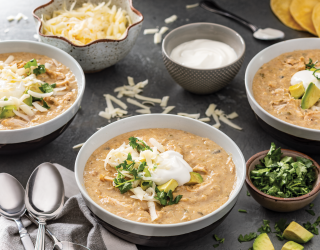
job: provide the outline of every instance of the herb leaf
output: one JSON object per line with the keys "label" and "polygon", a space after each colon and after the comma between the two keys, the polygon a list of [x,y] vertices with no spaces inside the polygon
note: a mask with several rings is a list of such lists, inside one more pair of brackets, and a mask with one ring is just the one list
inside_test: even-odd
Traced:
{"label": "herb leaf", "polygon": [[239,209],[238,212],[245,213],[247,213],[247,211],[242,209]]}
{"label": "herb leaf", "polygon": [[315,212],[312,210],[305,210],[305,211],[314,216],[315,216]]}
{"label": "herb leaf", "polygon": [[54,89],[56,85],[55,83],[51,85],[47,83],[42,84],[39,88],[43,93],[48,93],[53,92],[53,87]]}
{"label": "herb leaf", "polygon": [[219,243],[223,243],[225,240],[225,238],[219,238],[215,233],[213,236],[215,240],[219,242]]}
{"label": "herb leaf", "polygon": [[50,109],[50,107],[47,103],[42,97],[41,99],[42,103],[42,107],[47,108],[45,109]]}
{"label": "herb leaf", "polygon": [[269,226],[270,221],[268,220],[263,220],[263,224],[257,231],[261,233],[261,234],[264,233],[270,233],[271,231],[270,224]]}
{"label": "herb leaf", "polygon": [[152,149],[142,140],[135,137],[130,137],[129,140],[129,144],[133,149],[137,149],[139,152],[142,151],[148,150],[152,151]]}
{"label": "herb leaf", "polygon": [[25,70],[26,69],[29,69],[28,75],[29,75],[33,72],[31,72],[31,68],[32,66],[34,67],[38,67],[33,70],[34,75],[35,74],[38,75],[46,72],[45,66],[44,65],[40,65],[38,66],[36,59],[32,59],[24,65]]}
{"label": "herb leaf", "polygon": [[31,66],[37,67],[38,65],[36,59],[32,59],[24,65],[25,70],[26,69],[31,68]]}
{"label": "herb leaf", "polygon": [[247,242],[252,240],[256,238],[257,237],[257,233],[249,233],[248,235],[242,236],[242,234],[240,234],[239,238],[238,236],[238,240],[241,244],[243,242]]}
{"label": "herb leaf", "polygon": [[286,222],[286,219],[281,219],[277,222],[276,222],[274,227],[276,231],[276,235],[280,241],[283,241],[284,239],[283,235],[282,237],[284,231],[288,225]]}
{"label": "herb leaf", "polygon": [[247,191],[247,196],[251,196],[251,195],[249,191]]}
{"label": "herb leaf", "polygon": [[172,190],[169,190],[168,193],[167,193],[163,191],[158,191],[160,190],[156,187],[155,191],[156,191],[157,196],[153,197],[158,200],[159,200],[160,204],[164,206],[176,204],[179,202],[182,197],[182,195],[179,195],[174,198],[176,199],[173,199],[173,197]]}
{"label": "herb leaf", "polygon": [[39,65],[38,67],[33,70],[33,73],[36,75],[38,75],[46,72],[45,65]]}
{"label": "herb leaf", "polygon": [[311,58],[309,58],[309,60],[308,64],[305,65],[307,70],[308,69],[314,68],[317,63],[317,60],[314,64]]}

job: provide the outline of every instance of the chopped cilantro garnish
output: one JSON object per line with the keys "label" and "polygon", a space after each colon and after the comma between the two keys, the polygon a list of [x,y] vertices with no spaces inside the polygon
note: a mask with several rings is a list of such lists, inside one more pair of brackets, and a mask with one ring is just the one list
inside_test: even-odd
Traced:
{"label": "chopped cilantro garnish", "polygon": [[215,233],[213,236],[215,240],[219,242],[219,243],[223,243],[225,240],[225,238],[219,238]]}
{"label": "chopped cilantro garnish", "polygon": [[271,231],[270,224],[269,226],[270,221],[268,220],[263,220],[263,224],[257,231],[261,233],[261,234],[264,233],[270,233]]}
{"label": "chopped cilantro garnish", "polygon": [[174,198],[176,199],[173,199],[172,190],[169,190],[168,193],[167,193],[163,191],[158,191],[160,190],[156,187],[155,191],[157,196],[153,197],[158,200],[159,200],[160,204],[164,206],[176,204],[179,202],[182,197],[182,195],[179,195]]}
{"label": "chopped cilantro garnish", "polygon": [[320,221],[320,217],[318,217],[316,221],[314,222],[316,223],[311,224],[310,222],[304,223],[303,224],[304,228],[305,228],[312,233],[317,235],[319,234],[317,226],[318,226]]}
{"label": "chopped cilantro garnish", "polygon": [[284,239],[283,235],[282,237],[284,231],[288,225],[286,222],[286,219],[280,219],[280,220],[276,222],[274,227],[276,232],[275,232],[277,237],[278,237],[279,240],[283,241]]}
{"label": "chopped cilantro garnish", "polygon": [[253,184],[261,191],[269,195],[277,197],[286,198],[297,197],[308,193],[312,190],[314,181],[316,180],[315,167],[312,161],[308,159],[300,157],[296,157],[296,162],[293,158],[288,156],[282,157],[281,148],[277,148],[273,142],[268,153],[261,161],[261,164],[257,164],[250,174],[250,178]]}
{"label": "chopped cilantro garnish", "polygon": [[305,211],[314,216],[315,216],[315,212],[312,210],[305,210]]}
{"label": "chopped cilantro garnish", "polygon": [[244,236],[241,234],[240,235],[238,238],[238,240],[240,243],[245,242],[251,241],[252,240],[256,238],[257,237],[257,233],[253,232],[255,233],[250,233]]}
{"label": "chopped cilantro garnish", "polygon": [[220,245],[218,244],[214,244],[213,247],[216,248]]}
{"label": "chopped cilantro garnish", "polygon": [[312,203],[311,204],[310,202],[309,207],[311,210],[314,206],[314,204]]}
{"label": "chopped cilantro garnish", "polygon": [[249,191],[247,191],[247,196],[251,196],[251,195]]}
{"label": "chopped cilantro garnish", "polygon": [[311,58],[309,58],[309,60],[308,64],[305,65],[307,70],[313,68],[314,68],[317,63],[317,60],[314,64]]}
{"label": "chopped cilantro garnish", "polygon": [[238,212],[244,213],[248,213],[247,212],[246,210],[239,209]]}
{"label": "chopped cilantro garnish", "polygon": [[48,93],[53,92],[53,88],[57,87],[56,86],[56,85],[55,83],[50,85],[51,84],[45,83],[44,83],[38,88],[44,93]]}
{"label": "chopped cilantro garnish", "polygon": [[141,151],[150,150],[152,151],[152,149],[142,140],[135,137],[130,137],[129,140],[129,144],[133,149],[137,149],[137,151]]}
{"label": "chopped cilantro garnish", "polygon": [[24,65],[25,70],[26,69],[29,69],[29,72],[26,74],[30,75],[32,73],[31,70],[32,65],[34,67],[38,67],[34,69],[33,68],[33,73],[36,75],[38,75],[46,72],[45,66],[44,65],[40,65],[38,66],[36,59],[32,59]]}

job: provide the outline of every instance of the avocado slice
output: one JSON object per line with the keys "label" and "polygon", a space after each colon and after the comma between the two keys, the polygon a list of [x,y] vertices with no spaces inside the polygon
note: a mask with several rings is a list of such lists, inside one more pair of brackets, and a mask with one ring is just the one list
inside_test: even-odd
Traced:
{"label": "avocado slice", "polygon": [[203,182],[203,180],[202,176],[198,173],[194,172],[190,172],[190,181],[184,184],[186,185],[190,185],[199,184]]}
{"label": "avocado slice", "polygon": [[281,250],[303,250],[304,248],[303,246],[293,241],[289,241],[284,245],[283,246]]}
{"label": "avocado slice", "polygon": [[308,109],[311,107],[319,100],[320,96],[320,90],[315,84],[311,82],[308,86],[308,87],[305,92],[305,93],[302,98],[301,103],[301,108],[304,109]]}
{"label": "avocado slice", "polygon": [[268,233],[262,233],[256,238],[253,244],[253,250],[275,250],[275,249],[270,239],[267,234]]}
{"label": "avocado slice", "polygon": [[312,239],[314,235],[307,230],[303,227],[297,223],[293,221],[289,225],[285,230],[283,233],[283,237],[287,239],[287,240],[291,240],[296,242],[299,243],[305,243]]}
{"label": "avocado slice", "polygon": [[1,111],[0,114],[0,119],[7,118],[9,118],[15,116],[15,112],[14,114],[13,109],[16,110],[17,110],[17,107],[13,105],[7,105],[9,106],[4,106],[0,111]]}
{"label": "avocado slice", "polygon": [[[149,189],[147,188],[152,187],[152,181],[142,181],[141,184],[141,188],[144,190]],[[151,177],[150,171],[149,171],[147,167],[145,167],[143,171],[145,173],[144,176],[147,177]]]}
{"label": "avocado slice", "polygon": [[300,99],[298,98],[302,97],[305,92],[305,90],[304,86],[302,82],[299,83],[291,86],[290,85],[289,89],[291,96],[295,98],[296,99]]}
{"label": "avocado slice", "polygon": [[176,180],[172,179],[167,182],[163,184],[158,186],[159,191],[163,191],[167,193],[170,190],[172,190],[172,193],[176,188],[177,186],[178,188],[178,182]]}

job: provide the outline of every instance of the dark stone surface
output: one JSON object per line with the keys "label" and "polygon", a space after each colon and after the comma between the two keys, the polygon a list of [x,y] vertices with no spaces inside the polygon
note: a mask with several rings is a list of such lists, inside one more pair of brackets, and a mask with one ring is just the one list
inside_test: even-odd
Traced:
{"label": "dark stone surface", "polygon": [[[127,83],[127,75],[135,78],[136,82],[149,79],[149,83],[145,88],[143,95],[154,97],[171,96],[169,105],[176,105],[174,112],[201,113],[202,117],[209,103],[214,102],[227,113],[235,111],[241,116],[233,121],[242,127],[244,131],[237,131],[223,124],[221,130],[229,136],[238,144],[246,159],[258,152],[269,148],[271,141],[285,148],[289,148],[270,136],[258,125],[247,101],[244,84],[244,77],[246,66],[255,54],[273,43],[255,40],[248,29],[223,17],[208,12],[200,8],[186,9],[185,4],[194,4],[195,0],[163,0],[159,1],[143,0],[133,0],[133,5],[146,17],[142,29],[165,25],[164,19],[174,14],[178,15],[178,20],[172,24],[166,25],[171,29],[192,22],[212,22],[228,26],[243,36],[247,46],[246,56],[240,72],[226,88],[213,95],[199,96],[186,92],[171,79],[163,64],[161,56],[161,45],[153,45],[153,36],[140,34],[135,46],[125,59],[116,65],[98,73],[86,75],[87,84],[81,109],[73,122],[64,134],[56,140],[48,145],[31,153],[6,156],[0,156],[0,172],[12,173],[24,186],[34,168],[43,162],[56,162],[73,170],[78,150],[73,150],[71,146],[86,141],[98,128],[108,124],[107,120],[98,116],[98,112],[107,106],[102,93],[112,93],[114,88]],[[226,239],[224,244],[220,245],[218,249],[237,250],[245,250],[252,246],[252,242],[240,244],[237,240],[239,234],[245,234],[256,231],[262,224],[263,219],[270,219],[272,228],[277,220],[281,218],[286,218],[290,221],[295,220],[300,223],[309,221],[314,222],[316,218],[303,210],[286,214],[277,213],[264,209],[250,197],[246,196],[246,188],[244,187],[235,208],[219,227],[205,237],[185,246],[162,249],[188,250],[195,249],[213,249],[212,245],[216,243],[211,236],[215,234]],[[34,40],[35,26],[30,12],[39,5],[46,2],[42,0],[25,1],[19,0],[12,0],[3,2],[0,9],[0,40],[19,39]],[[269,5],[269,0],[216,0],[220,5],[259,26],[277,28],[284,31],[287,39],[312,36],[307,33],[291,30],[278,21],[271,11]],[[15,15],[20,12],[29,16],[28,22],[22,20],[18,23],[14,22],[9,23],[5,18],[9,15]],[[306,249],[320,249],[320,237],[316,236],[310,243],[306,244]],[[284,242],[278,241],[274,234],[269,234],[276,249],[280,249]],[[315,201],[315,211],[319,211],[320,201],[318,197]],[[248,214],[238,213],[238,209],[247,209]],[[309,155],[316,160],[320,162],[320,155]],[[139,250],[146,250],[151,248],[140,246]],[[132,113],[135,109],[130,106],[128,111]],[[162,111],[158,108],[153,108],[153,112]],[[5,28],[10,28],[9,33],[4,33]]]}

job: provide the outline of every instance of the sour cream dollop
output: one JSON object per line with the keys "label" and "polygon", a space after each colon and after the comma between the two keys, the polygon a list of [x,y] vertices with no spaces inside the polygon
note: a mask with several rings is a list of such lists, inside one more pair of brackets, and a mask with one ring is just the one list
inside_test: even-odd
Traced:
{"label": "sour cream dollop", "polygon": [[[294,74],[291,79],[291,85],[294,85],[299,83],[302,82],[305,89],[307,89],[308,85],[312,82],[313,83],[320,89],[320,81],[316,79],[317,78],[313,75],[314,71],[307,70],[303,70]],[[315,75],[320,78],[320,72],[316,72]]]}
{"label": "sour cream dollop", "polygon": [[227,44],[217,41],[206,39],[198,39],[190,41],[181,44],[174,48],[170,54],[170,58],[174,61],[188,67],[199,69],[211,69],[221,67],[226,65],[236,60],[237,56],[235,50]]}
{"label": "sour cream dollop", "polygon": [[193,171],[189,164],[184,160],[182,155],[179,153],[175,151],[170,150],[160,154],[162,161],[160,162],[160,166],[155,169],[152,173],[152,177],[154,178],[157,185],[161,185],[172,179],[176,180],[178,182],[179,186],[183,185],[189,181],[190,181],[190,172],[192,172]]}
{"label": "sour cream dollop", "polygon": [[254,32],[253,36],[258,39],[264,40],[268,40],[279,39],[284,38],[284,32],[281,31],[276,29],[268,28],[264,28],[266,29],[259,29],[255,32]]}

